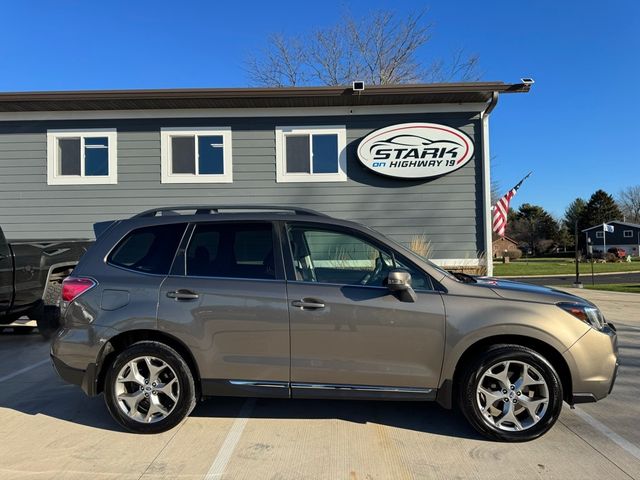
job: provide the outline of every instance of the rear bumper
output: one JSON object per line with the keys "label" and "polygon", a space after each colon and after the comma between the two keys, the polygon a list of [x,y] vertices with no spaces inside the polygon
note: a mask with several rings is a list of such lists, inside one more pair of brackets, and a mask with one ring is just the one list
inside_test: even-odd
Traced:
{"label": "rear bumper", "polygon": [[619,366],[617,336],[615,328],[611,323],[601,331],[591,329],[563,355],[571,370],[572,378],[572,387],[571,404],[595,402],[604,398],[612,391],[617,375]]}
{"label": "rear bumper", "polygon": [[94,396],[97,394],[96,389],[96,365],[92,363],[88,365],[86,370],[79,369],[71,367],[58,358],[51,354],[52,365],[58,374],[65,382],[80,386],[84,393],[90,396]]}
{"label": "rear bumper", "polygon": [[98,377],[98,364],[101,348],[112,334],[111,329],[89,325],[84,325],[72,328],[64,327],[60,328],[52,340],[50,353],[53,365],[59,376],[66,382],[80,386],[87,395],[92,396],[98,393],[97,383]]}

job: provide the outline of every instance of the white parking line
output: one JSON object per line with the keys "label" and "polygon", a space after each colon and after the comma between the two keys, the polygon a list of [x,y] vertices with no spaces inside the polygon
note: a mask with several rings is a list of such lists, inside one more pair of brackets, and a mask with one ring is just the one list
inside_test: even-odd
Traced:
{"label": "white parking line", "polygon": [[0,377],[0,383],[11,379],[21,374],[31,370],[45,364],[46,363],[50,362],[49,358],[41,361],[24,368],[14,372],[10,374],[3,377]]}
{"label": "white parking line", "polygon": [[230,429],[217,455],[207,473],[204,477],[204,480],[213,480],[218,479],[222,476],[249,419],[255,404],[255,399],[252,398],[245,401],[238,415]]}
{"label": "white parking line", "polygon": [[584,411],[576,407],[573,411],[575,413],[582,419],[594,428],[599,431],[636,458],[640,460],[640,448],[624,438],[596,419]]}

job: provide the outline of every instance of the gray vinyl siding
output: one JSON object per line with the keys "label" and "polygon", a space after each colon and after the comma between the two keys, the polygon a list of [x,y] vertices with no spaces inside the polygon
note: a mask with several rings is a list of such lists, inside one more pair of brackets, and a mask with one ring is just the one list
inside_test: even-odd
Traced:
{"label": "gray vinyl siding", "polygon": [[[483,242],[481,135],[477,113],[452,113],[305,117],[164,119],[0,122],[0,224],[9,239],[35,239],[91,238],[93,222],[129,216],[144,209],[167,205],[190,204],[266,203],[309,207],[337,217],[362,222],[405,244],[415,235],[424,234],[432,243],[435,258],[475,258],[477,252],[485,250]],[[475,157],[461,169],[436,179],[420,180],[396,179],[377,175],[360,164],[355,152],[360,139],[375,129],[394,124],[415,121],[440,123],[459,128],[474,140]],[[162,184],[160,178],[160,128],[175,126],[212,127],[229,125],[232,129],[233,184]],[[324,125],[347,125],[347,182],[307,183],[276,183],[275,142],[275,126]],[[103,128],[117,128],[118,140],[118,185],[48,186],[46,167],[46,129]]]}

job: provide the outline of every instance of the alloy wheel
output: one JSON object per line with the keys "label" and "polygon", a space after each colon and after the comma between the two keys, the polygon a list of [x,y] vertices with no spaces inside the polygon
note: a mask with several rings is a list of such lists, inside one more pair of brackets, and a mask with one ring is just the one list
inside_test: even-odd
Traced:
{"label": "alloy wheel", "polygon": [[168,363],[156,357],[150,356],[141,356],[133,359],[126,363],[120,370],[115,381],[114,392],[119,409],[130,418],[141,423],[155,423],[167,417],[174,410],[180,395],[180,385],[175,371]]}
{"label": "alloy wheel", "polygon": [[481,376],[476,389],[476,401],[482,417],[487,424],[498,429],[511,432],[527,430],[535,425],[544,417],[550,402],[548,385],[541,373],[533,366],[523,361],[516,361],[512,360],[498,362],[487,368]]}

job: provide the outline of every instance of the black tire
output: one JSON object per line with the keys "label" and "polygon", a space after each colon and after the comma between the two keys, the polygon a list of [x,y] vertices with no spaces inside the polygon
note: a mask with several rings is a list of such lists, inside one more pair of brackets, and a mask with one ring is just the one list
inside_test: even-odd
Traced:
{"label": "black tire", "polygon": [[[141,341],[132,345],[117,355],[114,361],[108,366],[105,378],[104,391],[105,403],[112,417],[123,427],[129,431],[136,433],[148,434],[159,433],[172,429],[191,413],[196,404],[195,385],[193,375],[189,367],[180,354],[170,347],[162,343],[153,341]],[[116,395],[115,389],[118,373],[130,361],[142,356],[150,356],[158,358],[168,364],[176,374],[178,381],[180,393],[173,409],[167,416],[153,423],[143,423],[130,418],[120,407]]]}
{"label": "black tire", "polygon": [[60,311],[59,307],[52,305],[42,305],[38,310],[35,317],[39,333],[46,339],[49,340],[55,333],[59,327],[60,323]]}
{"label": "black tire", "polygon": [[[556,422],[561,412],[563,399],[563,391],[560,379],[554,368],[542,355],[531,349],[518,345],[494,345],[471,361],[461,376],[457,387],[459,408],[472,426],[481,434],[493,440],[513,442],[522,442],[536,439],[548,431]],[[484,415],[481,411],[476,397],[478,385],[483,375],[490,367],[508,360],[523,361],[535,368],[542,376],[547,385],[549,400],[547,409],[538,422],[521,431],[505,431],[492,424],[491,420],[485,420]]]}

